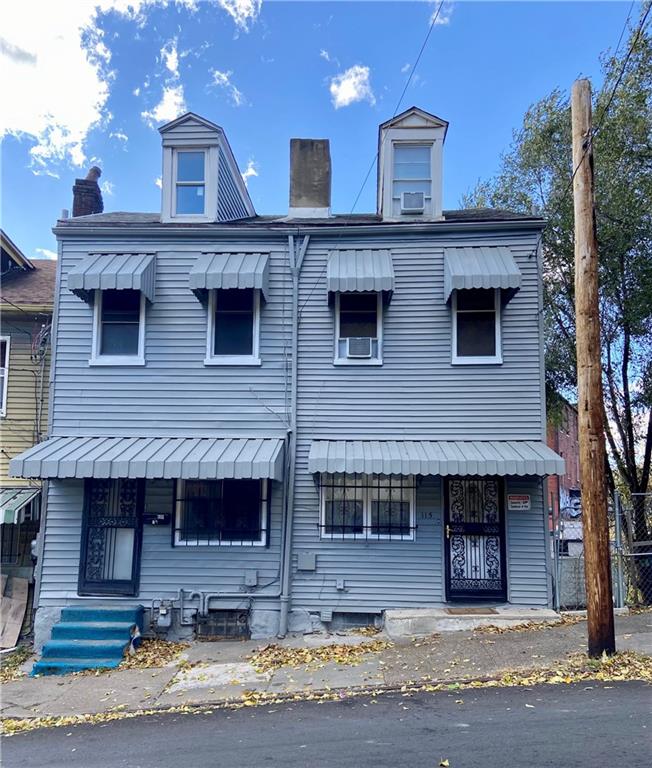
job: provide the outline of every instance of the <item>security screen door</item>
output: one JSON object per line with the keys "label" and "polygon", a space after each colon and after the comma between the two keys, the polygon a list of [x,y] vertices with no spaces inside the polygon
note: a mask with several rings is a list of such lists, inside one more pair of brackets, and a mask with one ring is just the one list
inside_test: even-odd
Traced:
{"label": "security screen door", "polygon": [[83,519],[79,579],[79,595],[117,595],[132,596],[138,593],[144,486],[143,481],[127,479],[112,480],[92,479],[85,482],[85,499]]}
{"label": "security screen door", "polygon": [[506,600],[506,585],[503,489],[501,480],[496,478],[452,478],[445,481],[445,538],[446,592],[448,600]]}

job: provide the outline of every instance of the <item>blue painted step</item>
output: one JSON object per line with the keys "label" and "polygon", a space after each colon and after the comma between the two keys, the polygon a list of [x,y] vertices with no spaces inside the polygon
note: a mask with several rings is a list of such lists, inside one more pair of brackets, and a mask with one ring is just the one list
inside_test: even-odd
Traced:
{"label": "blue painted step", "polygon": [[60,658],[58,659],[46,659],[35,662],[31,674],[32,676],[39,675],[61,675],[91,669],[113,669],[118,667],[123,658],[114,659],[116,658],[103,659],[99,658]]}
{"label": "blue painted step", "polygon": [[36,675],[64,674],[87,669],[116,668],[122,662],[125,652],[138,628],[142,631],[143,619],[143,606],[86,604],[62,608],[61,619],[53,628],[51,640],[47,641],[42,650],[42,658],[34,664],[31,674]]}
{"label": "blue painted step", "polygon": [[130,636],[135,625],[135,622],[101,622],[79,621],[77,622],[61,622],[53,626],[52,631],[52,639],[120,639]]}
{"label": "blue painted step", "polygon": [[128,634],[126,639],[104,639],[100,640],[78,639],[54,639],[47,642],[44,646],[42,652],[42,659],[79,658],[117,658],[120,662],[129,643]]}

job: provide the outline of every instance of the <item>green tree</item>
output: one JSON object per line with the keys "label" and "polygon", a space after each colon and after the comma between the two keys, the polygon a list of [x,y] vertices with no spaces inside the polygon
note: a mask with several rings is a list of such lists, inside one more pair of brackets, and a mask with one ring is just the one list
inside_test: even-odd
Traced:
{"label": "green tree", "polygon": [[[612,467],[624,484],[635,510],[632,537],[640,542],[652,538],[639,494],[651,491],[652,425],[652,38],[649,29],[637,36],[633,30],[620,53],[603,55],[604,84],[594,95],[594,143],[596,218],[600,265],[600,307],[602,338],[602,356],[607,441]],[[541,239],[544,261],[544,301],[546,344],[546,380],[550,410],[554,411],[556,392],[574,398],[576,391],[574,283],[574,245],[570,107],[567,93],[557,89],[528,110],[509,150],[503,156],[497,177],[481,183],[462,201],[467,206],[495,206],[544,216],[549,221]],[[614,88],[623,69],[626,52],[634,46],[615,93]]]}

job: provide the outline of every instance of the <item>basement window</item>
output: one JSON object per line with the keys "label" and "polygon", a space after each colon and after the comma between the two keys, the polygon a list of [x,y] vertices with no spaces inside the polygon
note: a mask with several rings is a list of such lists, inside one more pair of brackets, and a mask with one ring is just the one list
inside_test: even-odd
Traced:
{"label": "basement window", "polygon": [[452,342],[452,364],[483,364],[502,363],[501,342],[501,305],[499,289],[466,289],[453,291],[452,298],[453,337]]}
{"label": "basement window", "polygon": [[265,546],[267,542],[268,496],[268,484],[267,480],[225,479],[221,480],[190,480],[178,482],[178,497],[176,501],[176,522],[174,532],[174,546]]}

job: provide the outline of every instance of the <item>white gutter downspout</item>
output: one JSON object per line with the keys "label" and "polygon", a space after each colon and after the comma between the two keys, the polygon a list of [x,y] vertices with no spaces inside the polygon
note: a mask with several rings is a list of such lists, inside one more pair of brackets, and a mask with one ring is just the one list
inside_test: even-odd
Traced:
{"label": "white gutter downspout", "polygon": [[[287,635],[289,620],[292,544],[296,456],[298,364],[299,280],[301,268],[309,242],[309,236],[305,235],[297,252],[293,235],[288,235],[288,251],[292,283],[292,320],[290,398],[290,426],[289,431],[287,473],[286,482],[287,488],[285,514],[285,522],[281,563],[281,587],[279,628],[278,637],[283,638]],[[297,238],[301,230],[297,229]]]}

